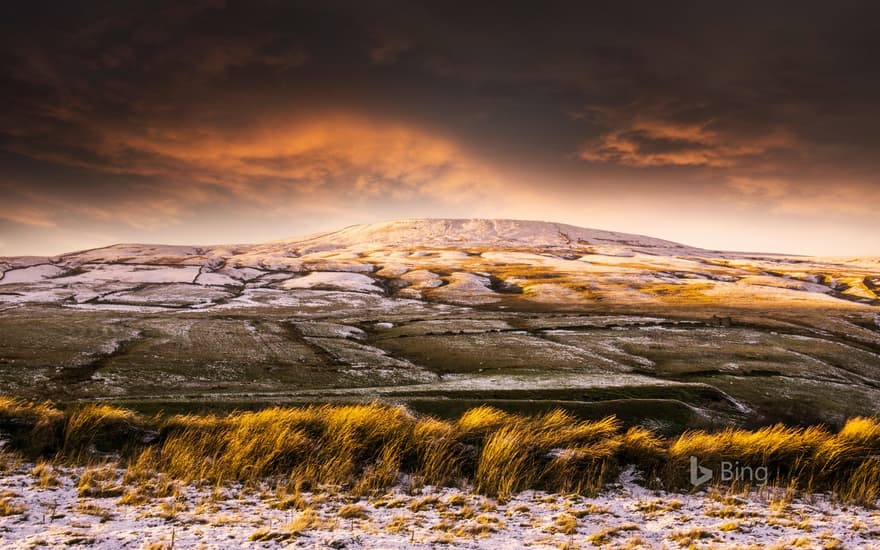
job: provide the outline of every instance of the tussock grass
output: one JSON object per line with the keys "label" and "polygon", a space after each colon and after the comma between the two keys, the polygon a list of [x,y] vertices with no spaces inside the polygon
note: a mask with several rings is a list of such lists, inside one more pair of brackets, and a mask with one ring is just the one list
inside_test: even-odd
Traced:
{"label": "tussock grass", "polygon": [[506,497],[527,488],[539,488],[557,492],[593,493],[604,485],[608,473],[612,466],[621,441],[619,421],[611,417],[596,422],[580,421],[564,411],[557,410],[534,418],[512,417],[487,437],[478,461],[474,477],[478,490],[490,495]]}
{"label": "tussock grass", "polygon": [[338,512],[339,517],[345,519],[369,519],[369,512],[363,505],[357,504],[349,504],[341,507]]}
{"label": "tussock grass", "polygon": [[25,401],[8,397],[0,396],[0,431],[9,441],[10,446],[31,457],[39,456],[55,452],[64,419],[64,414],[47,402],[39,403]]}
{"label": "tussock grass", "polygon": [[[143,416],[131,411],[105,405],[91,405],[63,411],[45,403],[34,403],[0,397],[0,433],[8,441],[7,450],[34,460],[99,464],[111,457],[126,470],[121,480],[115,467],[98,466],[86,470],[80,481],[80,492],[91,495],[116,495],[132,503],[175,494],[178,481],[220,484],[235,481],[251,484],[270,479],[279,487],[278,506],[307,509],[299,494],[318,486],[334,486],[359,495],[379,496],[405,478],[415,489],[422,484],[456,486],[471,484],[483,495],[503,499],[526,488],[561,493],[595,494],[625,465],[635,465],[652,484],[669,489],[688,489],[689,458],[696,455],[702,464],[713,468],[723,460],[751,467],[766,466],[773,485],[787,490],[830,491],[844,501],[873,506],[880,497],[880,420],[854,417],[837,434],[823,427],[770,426],[756,430],[689,431],[668,440],[638,426],[625,430],[615,417],[586,422],[560,409],[535,416],[516,415],[485,406],[471,409],[454,422],[416,416],[406,408],[379,403],[281,408],[218,415]],[[51,468],[42,462],[33,472],[39,483],[51,484]]]}
{"label": "tussock grass", "polygon": [[128,447],[139,443],[138,439],[147,436],[147,420],[132,411],[106,405],[88,405],[73,411],[68,415],[64,427],[61,451],[65,456],[78,460],[87,459],[95,454],[123,451]]}
{"label": "tussock grass", "polygon": [[87,468],[82,474],[77,482],[77,489],[80,496],[87,497],[104,498],[121,496],[124,492],[125,488],[120,482],[120,476],[115,465],[107,464],[104,465]]}
{"label": "tussock grass", "polygon": [[0,517],[19,515],[26,513],[27,509],[24,504],[14,502],[10,497],[0,498]]}
{"label": "tussock grass", "polygon": [[43,461],[39,461],[33,468],[31,474],[36,479],[36,485],[41,488],[58,487],[61,483],[53,467],[49,464]]}
{"label": "tussock grass", "polygon": [[615,537],[622,533],[634,531],[638,531],[640,529],[637,525],[630,523],[626,523],[620,525],[607,527],[603,528],[587,537],[587,540],[595,546],[605,546]]}

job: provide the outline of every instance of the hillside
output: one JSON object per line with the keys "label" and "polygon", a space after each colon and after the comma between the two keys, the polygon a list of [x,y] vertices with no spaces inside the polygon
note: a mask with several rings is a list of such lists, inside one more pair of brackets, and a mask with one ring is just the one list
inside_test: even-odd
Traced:
{"label": "hillside", "polygon": [[470,305],[508,302],[571,305],[598,303],[680,304],[707,301],[743,304],[805,303],[833,307],[880,303],[877,259],[826,259],[709,251],[653,238],[549,223],[511,220],[437,220],[396,221],[356,226],[302,238],[252,245],[205,246],[119,245],[49,258],[29,257],[0,259],[0,304],[53,303],[75,307],[129,306],[180,307],[249,306],[283,301],[291,289],[331,289]]}
{"label": "hillside", "polygon": [[855,415],[880,413],[880,265],[876,258],[817,258],[710,251],[651,238],[549,223],[508,220],[409,220],[349,227],[338,231],[255,245],[185,246],[126,244],[50,257],[0,258],[0,385],[17,396],[62,400],[126,400],[157,408],[196,402],[208,406],[253,406],[257,403],[335,401],[383,398],[446,416],[485,402],[521,411],[562,406],[585,416],[609,414],[669,431],[705,425],[824,422],[835,424]]}

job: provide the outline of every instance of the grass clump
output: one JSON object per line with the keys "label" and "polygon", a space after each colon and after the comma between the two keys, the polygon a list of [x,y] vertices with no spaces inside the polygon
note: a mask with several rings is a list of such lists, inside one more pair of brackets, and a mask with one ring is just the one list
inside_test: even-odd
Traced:
{"label": "grass clump", "polygon": [[34,467],[31,472],[31,474],[35,479],[36,485],[41,488],[48,488],[60,486],[61,482],[53,466],[44,461],[39,461]]}
{"label": "grass clump", "polygon": [[0,498],[0,517],[4,517],[24,514],[27,510],[26,505],[14,502],[11,497]]}
{"label": "grass clump", "polygon": [[64,414],[47,402],[40,403],[30,402],[0,395],[0,431],[9,441],[9,445],[31,458],[47,455],[57,450],[59,436],[63,431]]}
{"label": "grass clump", "polygon": [[121,479],[116,466],[108,464],[99,466],[87,468],[82,474],[77,482],[77,490],[80,496],[85,497],[102,498],[117,497],[122,495],[126,488],[120,483]]}
{"label": "grass clump", "polygon": [[605,527],[587,537],[587,541],[596,546],[602,546],[606,545],[615,537],[622,533],[636,531],[640,530],[637,525],[630,523],[626,523],[620,525]]}
{"label": "grass clump", "polygon": [[147,420],[133,411],[106,405],[87,405],[74,411],[67,417],[60,451],[64,456],[77,460],[89,459],[97,454],[125,453],[133,446],[138,446],[147,435]]}
{"label": "grass clump", "polygon": [[474,476],[478,489],[486,494],[504,498],[527,488],[538,488],[556,492],[593,493],[603,485],[610,469],[614,464],[615,455],[620,445],[619,422],[612,417],[597,421],[580,421],[563,411],[557,410],[531,419],[518,418],[499,428],[486,439]]}
{"label": "grass clump", "polygon": [[349,504],[341,507],[338,512],[339,517],[345,519],[369,519],[369,512],[363,505],[355,504]]}

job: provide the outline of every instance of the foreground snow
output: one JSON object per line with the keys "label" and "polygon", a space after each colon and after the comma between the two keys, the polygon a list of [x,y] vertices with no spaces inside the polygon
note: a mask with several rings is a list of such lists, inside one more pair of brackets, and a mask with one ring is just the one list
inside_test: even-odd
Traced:
{"label": "foreground snow", "polygon": [[61,469],[35,476],[33,465],[21,464],[0,476],[0,548],[22,548],[79,546],[93,548],[161,548],[173,543],[176,548],[294,547],[323,548],[502,548],[624,547],[629,548],[730,547],[880,548],[880,511],[837,505],[824,496],[790,499],[767,492],[744,497],[702,493],[693,495],[666,494],[646,490],[623,476],[620,483],[594,499],[526,491],[503,503],[460,490],[424,488],[410,491],[400,488],[386,495],[360,499],[340,493],[286,495],[268,487],[244,490],[239,486],[215,488],[178,487],[171,496],[151,499],[137,506],[120,504],[120,497],[100,498],[80,497],[74,483],[83,470]]}

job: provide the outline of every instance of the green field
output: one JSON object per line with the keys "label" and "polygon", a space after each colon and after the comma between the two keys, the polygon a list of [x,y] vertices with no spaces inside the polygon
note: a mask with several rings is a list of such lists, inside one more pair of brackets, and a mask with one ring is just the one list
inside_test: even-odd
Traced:
{"label": "green field", "polygon": [[268,307],[176,312],[94,311],[48,306],[28,306],[5,311],[0,319],[0,380],[5,394],[67,403],[102,400],[123,403],[146,411],[257,408],[272,404],[383,400],[404,403],[419,411],[450,417],[484,402],[519,413],[562,407],[586,418],[615,414],[628,423],[648,425],[665,432],[732,424],[750,426],[776,422],[841,424],[847,417],[877,414],[880,401],[880,336],[868,313],[776,310],[772,315],[752,309],[659,308],[655,311],[597,310],[569,313],[490,307],[461,308],[406,300],[382,309],[349,306],[334,292],[312,292],[312,307]]}

